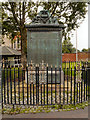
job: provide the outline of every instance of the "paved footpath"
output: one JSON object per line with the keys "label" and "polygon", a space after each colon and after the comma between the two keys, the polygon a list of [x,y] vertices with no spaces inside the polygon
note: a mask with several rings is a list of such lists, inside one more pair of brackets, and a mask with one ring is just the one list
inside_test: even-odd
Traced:
{"label": "paved footpath", "polygon": [[80,109],[72,111],[66,111],[56,112],[42,113],[31,114],[31,113],[25,114],[21,113],[23,114],[10,115],[8,115],[6,114],[2,115],[4,119],[5,118],[88,118],[88,107],[84,108],[86,109]]}

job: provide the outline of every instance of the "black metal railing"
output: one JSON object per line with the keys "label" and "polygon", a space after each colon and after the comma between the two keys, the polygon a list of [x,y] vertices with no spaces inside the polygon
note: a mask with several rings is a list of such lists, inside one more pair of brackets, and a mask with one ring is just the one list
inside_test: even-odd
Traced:
{"label": "black metal railing", "polygon": [[33,67],[32,67],[28,65],[25,70],[20,64],[18,67],[12,66],[13,67],[7,66],[8,67],[3,66],[1,70],[2,70],[2,84],[1,88],[2,98],[2,109],[6,104],[19,105],[45,105],[64,104],[74,104],[81,103],[88,100],[88,70],[86,66],[81,66],[81,68],[77,69],[77,67],[75,64],[73,69],[72,65],[71,67],[64,67],[63,70],[60,66],[59,68],[55,67],[55,68],[51,66],[52,67],[45,66],[44,69],[38,65]]}

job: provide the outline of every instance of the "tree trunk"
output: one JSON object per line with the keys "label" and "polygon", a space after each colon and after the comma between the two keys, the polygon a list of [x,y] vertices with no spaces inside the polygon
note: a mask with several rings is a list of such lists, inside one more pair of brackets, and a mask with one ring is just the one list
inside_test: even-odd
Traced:
{"label": "tree trunk", "polygon": [[26,28],[22,27],[21,30],[21,63],[22,63],[24,68],[26,68],[27,60],[27,33]]}

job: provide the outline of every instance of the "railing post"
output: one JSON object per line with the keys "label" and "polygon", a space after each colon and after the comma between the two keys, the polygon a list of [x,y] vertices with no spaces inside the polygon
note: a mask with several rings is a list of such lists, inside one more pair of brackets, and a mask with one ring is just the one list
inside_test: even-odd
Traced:
{"label": "railing post", "polygon": [[19,69],[20,71],[19,66],[18,64],[18,94],[19,98],[18,96],[19,106],[20,104],[20,73]]}
{"label": "railing post", "polygon": [[11,65],[10,67],[10,89],[11,101],[11,105],[12,103],[12,83],[11,72]]}
{"label": "railing post", "polygon": [[51,67],[51,105],[52,103],[52,82],[53,78],[52,73],[52,64]]}
{"label": "railing post", "polygon": [[4,72],[3,62],[2,64],[1,71],[2,69],[1,73],[2,71],[1,83],[1,91],[2,103],[2,110],[3,108],[3,70]]}
{"label": "railing post", "polygon": [[80,102],[80,90],[81,92],[80,87],[80,81],[79,84],[79,104]]}
{"label": "railing post", "polygon": [[82,65],[82,69],[81,82],[81,104],[82,102],[82,98],[83,94],[82,96],[83,92],[83,85],[84,73],[84,65]]}
{"label": "railing post", "polygon": [[55,103],[57,103],[57,94],[56,96],[57,92],[57,88],[56,90],[57,86],[57,71],[56,73],[57,69],[55,65]]}
{"label": "railing post", "polygon": [[87,93],[87,87],[88,83],[87,78],[88,74],[87,73],[88,73],[86,68],[86,99],[86,101],[88,96]]}
{"label": "railing post", "polygon": [[39,104],[39,65],[38,64],[37,71],[37,77],[38,75],[37,79],[38,81],[37,81],[38,93],[38,103],[36,104]]}
{"label": "railing post", "polygon": [[23,106],[24,104],[24,80],[23,75],[24,69],[22,64],[22,87],[23,99]]}
{"label": "railing post", "polygon": [[14,68],[14,99],[16,105],[16,86],[15,75],[15,65]]}
{"label": "railing post", "polygon": [[85,73],[86,70],[84,65],[84,102],[85,100],[85,89],[86,77],[86,73],[85,75],[86,71]]}
{"label": "railing post", "polygon": [[37,63],[36,66],[36,72],[35,70],[36,74],[36,105],[37,103]]}
{"label": "railing post", "polygon": [[72,64],[71,66],[71,101],[70,99],[72,105]]}
{"label": "railing post", "polygon": [[6,104],[6,86],[5,75],[5,65],[4,67],[4,104]]}
{"label": "railing post", "polygon": [[74,106],[75,104],[75,93],[76,81],[76,65],[74,68]]}
{"label": "railing post", "polygon": [[67,105],[68,103],[68,66],[67,68]]}
{"label": "railing post", "polygon": [[63,104],[65,104],[65,67],[64,69],[64,76],[63,87]]}
{"label": "railing post", "polygon": [[26,68],[27,74],[27,105],[28,103],[28,63]]}
{"label": "railing post", "polygon": [[48,104],[48,64],[47,66],[47,106]]}
{"label": "railing post", "polygon": [[8,64],[7,67],[7,101],[9,105],[9,86],[8,75]]}
{"label": "railing post", "polygon": [[60,86],[59,90],[60,96],[60,105],[61,103],[61,65],[59,69],[60,75]]}
{"label": "railing post", "polygon": [[39,102],[39,66],[36,66],[36,103],[38,106]]}

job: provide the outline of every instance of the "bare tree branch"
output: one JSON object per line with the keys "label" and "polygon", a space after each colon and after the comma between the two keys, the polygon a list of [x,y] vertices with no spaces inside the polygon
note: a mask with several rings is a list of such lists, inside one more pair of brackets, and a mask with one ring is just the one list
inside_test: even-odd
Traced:
{"label": "bare tree branch", "polygon": [[21,2],[19,2],[19,11],[20,21],[20,25],[21,23]]}
{"label": "bare tree branch", "polygon": [[58,2],[56,2],[56,4],[52,13],[51,16],[54,14],[56,9],[58,5]]}
{"label": "bare tree branch", "polygon": [[16,3],[13,2],[9,2],[9,5],[10,3],[12,13],[17,24],[19,27],[20,23],[19,20],[18,20],[16,15],[15,12],[15,8],[14,4]]}
{"label": "bare tree branch", "polygon": [[25,20],[25,2],[23,2],[22,9],[22,24],[24,24]]}

